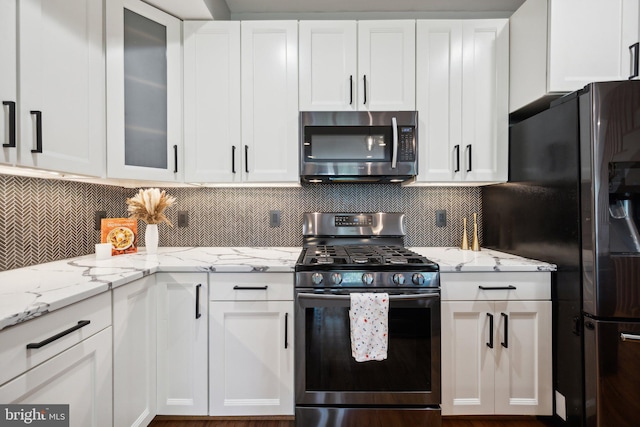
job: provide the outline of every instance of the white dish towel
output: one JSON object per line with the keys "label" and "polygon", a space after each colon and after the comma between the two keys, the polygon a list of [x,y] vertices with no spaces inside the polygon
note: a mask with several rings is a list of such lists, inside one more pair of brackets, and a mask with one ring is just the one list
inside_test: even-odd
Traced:
{"label": "white dish towel", "polygon": [[357,362],[361,362],[373,360],[381,361],[387,359],[388,339],[388,320],[389,298],[388,293],[350,293],[350,324],[352,355]]}

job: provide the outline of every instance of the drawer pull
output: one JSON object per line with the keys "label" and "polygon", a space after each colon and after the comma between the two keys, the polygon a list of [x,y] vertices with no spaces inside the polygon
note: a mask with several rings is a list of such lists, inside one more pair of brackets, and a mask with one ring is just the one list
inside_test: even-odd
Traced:
{"label": "drawer pull", "polygon": [[513,290],[517,289],[515,286],[511,285],[504,287],[487,287],[480,285],[477,287],[482,290]]}
{"label": "drawer pull", "polygon": [[625,333],[621,333],[620,336],[621,340],[623,341],[636,342],[640,342],[640,335],[630,334]]}
{"label": "drawer pull", "polygon": [[268,288],[268,286],[256,287],[246,287],[235,285],[233,289],[236,290],[267,290]]}
{"label": "drawer pull", "polygon": [[38,349],[75,331],[78,330],[87,325],[90,324],[90,320],[83,320],[78,322],[78,324],[49,338],[37,343],[31,343],[27,344],[26,349]]}

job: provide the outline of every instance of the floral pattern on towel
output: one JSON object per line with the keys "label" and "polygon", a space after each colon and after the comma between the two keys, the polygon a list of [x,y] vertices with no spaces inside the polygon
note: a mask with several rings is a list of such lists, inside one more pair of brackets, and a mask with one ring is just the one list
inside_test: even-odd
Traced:
{"label": "floral pattern on towel", "polygon": [[388,339],[388,320],[389,298],[388,293],[350,293],[350,311],[349,309],[352,355],[357,362],[361,362],[375,360],[379,361],[387,359]]}

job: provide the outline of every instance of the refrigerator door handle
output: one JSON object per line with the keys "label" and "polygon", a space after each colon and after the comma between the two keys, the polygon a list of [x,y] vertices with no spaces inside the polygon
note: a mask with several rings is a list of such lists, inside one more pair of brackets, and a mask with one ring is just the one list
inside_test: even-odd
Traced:
{"label": "refrigerator door handle", "polygon": [[640,342],[640,335],[630,334],[625,333],[621,333],[620,335],[621,341]]}

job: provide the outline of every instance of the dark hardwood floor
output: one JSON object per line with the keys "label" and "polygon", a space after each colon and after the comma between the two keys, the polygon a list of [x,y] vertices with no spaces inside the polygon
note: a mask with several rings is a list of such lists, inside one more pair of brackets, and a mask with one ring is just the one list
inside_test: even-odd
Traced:
{"label": "dark hardwood floor", "polygon": [[[148,427],[295,427],[294,421],[286,420],[209,420],[204,419],[194,420],[171,420],[156,418]],[[442,421],[442,427],[548,427],[551,425],[541,420],[531,417],[509,417],[505,418],[487,417],[445,417]],[[412,427],[410,426],[388,426],[391,427]]]}

